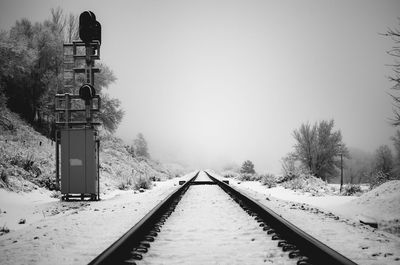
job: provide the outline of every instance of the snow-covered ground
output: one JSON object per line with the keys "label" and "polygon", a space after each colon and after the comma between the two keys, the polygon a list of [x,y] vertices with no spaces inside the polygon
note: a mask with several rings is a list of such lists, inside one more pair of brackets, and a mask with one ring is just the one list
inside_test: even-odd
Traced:
{"label": "snow-covered ground", "polygon": [[[11,230],[0,237],[0,264],[84,264],[88,263],[112,243],[120,237],[158,203],[178,187],[178,180],[187,180],[195,174],[191,173],[181,178],[177,178],[161,182],[155,182],[156,186],[142,193],[135,191],[115,191],[102,197],[102,201],[94,202],[83,201],[65,202],[49,197],[50,193],[42,190],[29,193],[13,193],[0,189],[0,228],[4,226]],[[21,219],[26,219],[25,224],[18,224]]]}
{"label": "snow-covered ground", "polygon": [[[374,191],[365,194],[360,197],[350,196],[314,196],[278,187],[269,189],[257,182],[242,182],[229,179],[230,184],[238,188],[272,209],[286,219],[324,243],[359,264],[400,264],[400,237],[385,231],[385,223],[391,220],[393,227],[399,226],[400,212],[400,181],[390,182]],[[359,218],[375,220],[380,228],[376,229],[360,223]]]}
{"label": "snow-covered ground", "polygon": [[[179,178],[156,183],[155,187],[142,193],[131,191],[115,191],[106,195],[98,202],[62,202],[49,196],[49,191],[37,190],[30,193],[10,193],[0,188],[0,227],[8,227],[11,231],[0,236],[0,264],[86,264],[121,236],[159,202],[178,187]],[[230,184],[241,189],[275,211],[294,224],[359,264],[400,264],[400,237],[381,230],[385,221],[399,220],[400,203],[399,199],[400,183],[392,182],[360,197],[328,196],[317,197],[277,187],[269,189],[256,182],[244,182],[240,184],[230,179]],[[379,225],[379,230],[359,223],[358,218],[360,214],[366,215],[376,220]],[[187,180],[195,173],[191,173],[181,178]],[[21,219],[26,219],[25,224],[18,224]]]}

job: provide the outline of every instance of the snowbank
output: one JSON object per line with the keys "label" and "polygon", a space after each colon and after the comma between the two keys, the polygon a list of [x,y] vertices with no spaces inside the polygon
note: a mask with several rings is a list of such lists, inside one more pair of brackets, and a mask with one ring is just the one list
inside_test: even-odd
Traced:
{"label": "snowbank", "polygon": [[315,196],[311,193],[286,189],[281,186],[268,189],[257,182],[241,182],[239,185],[235,182],[237,186],[241,187],[249,191],[262,193],[266,196],[290,202],[302,203],[317,207],[323,210],[329,211],[348,219],[358,222],[362,219],[366,219],[378,223],[378,228],[383,230],[400,236],[400,180],[394,180],[385,183],[359,197],[355,196],[341,196],[335,195]]}
{"label": "snowbank", "polygon": [[[398,208],[399,204],[396,198],[396,193],[399,194],[399,190],[395,184],[386,184],[391,188],[383,186],[378,190],[372,191],[359,198],[350,196],[339,196],[335,195],[319,196],[314,196],[310,193],[298,192],[280,187],[271,188],[269,189],[257,182],[240,182],[230,179],[230,184],[242,190],[286,219],[325,244],[359,264],[375,265],[388,264],[400,264],[400,238],[392,233],[386,233],[390,230],[384,228],[380,222],[380,229],[375,229],[369,226],[361,224],[357,218],[357,212],[362,212],[369,207],[376,209],[370,212],[377,211],[378,215],[382,212],[390,213],[393,206]],[[380,194],[376,197],[383,197],[382,202],[372,200],[374,192]],[[398,219],[397,210],[394,210],[390,216]],[[367,202],[368,197],[371,204],[362,204]],[[388,193],[385,196],[381,193]],[[347,213],[343,212],[346,208]]]}
{"label": "snowbank", "polygon": [[310,192],[306,192],[289,189],[279,186],[271,188],[267,188],[258,182],[252,181],[240,182],[240,184],[236,181],[230,180],[233,184],[241,188],[251,192],[263,193],[267,197],[273,197],[277,199],[290,202],[294,202],[303,203],[322,208],[327,210],[331,210],[348,202],[356,198],[355,196],[338,196],[336,195],[314,196],[314,194]]}
{"label": "snowbank", "polygon": [[378,216],[382,219],[400,218],[400,180],[393,180],[385,183],[372,190],[353,200],[347,206],[362,208],[367,214],[372,214]]}
{"label": "snowbank", "polygon": [[394,181],[389,181],[362,195],[346,203],[336,206],[332,210],[348,218],[356,219],[357,220],[361,218],[367,218],[373,220],[378,223],[378,228],[400,236],[400,180],[392,180]]}

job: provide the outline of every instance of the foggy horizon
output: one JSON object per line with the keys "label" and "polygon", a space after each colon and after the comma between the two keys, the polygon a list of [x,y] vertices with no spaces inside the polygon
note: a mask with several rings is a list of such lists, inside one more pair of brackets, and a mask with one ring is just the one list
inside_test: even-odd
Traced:
{"label": "foggy horizon", "polygon": [[387,144],[392,147],[391,138],[397,129],[390,125],[393,113],[389,76],[393,74],[391,66],[395,59],[386,53],[395,44],[391,39],[380,35],[390,28],[399,28],[400,1],[301,1],[115,1],[111,3],[106,1],[41,1],[2,1],[0,11],[0,30],[9,30],[18,19],[27,18],[33,22],[40,22],[50,17],[50,9],[60,7],[67,13],[78,15],[83,11],[91,9],[102,24],[102,61],[112,69],[117,79],[106,92],[121,101],[125,116],[116,133],[129,145],[140,131],[148,141],[150,156],[165,162],[180,162],[197,168],[219,168],[227,164],[241,165],[244,160],[252,160],[258,173],[280,173],[280,159],[293,150],[294,140],[292,133],[302,124],[334,119],[336,130],[341,130],[345,145],[373,153],[378,146]]}

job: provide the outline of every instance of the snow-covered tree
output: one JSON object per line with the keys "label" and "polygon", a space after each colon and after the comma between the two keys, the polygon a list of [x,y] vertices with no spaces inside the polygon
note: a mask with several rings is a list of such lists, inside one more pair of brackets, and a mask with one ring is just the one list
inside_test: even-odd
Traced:
{"label": "snow-covered tree", "polygon": [[[42,22],[33,23],[27,19],[17,20],[9,31],[0,31],[0,107],[4,108],[6,106],[11,110],[19,114],[44,134],[51,136],[51,128],[54,118],[54,97],[56,93],[74,93],[70,88],[63,86],[63,42],[77,39],[78,27],[77,16],[70,14],[68,19],[61,8],[51,10],[51,17]],[[114,133],[122,118],[123,112],[120,105],[120,101],[105,95],[102,91],[117,79],[111,69],[103,63],[95,63],[102,70],[96,75],[95,82],[96,93],[102,97],[101,112],[97,115],[102,122],[104,129]],[[84,79],[84,74],[77,74],[78,83]]]}
{"label": "snow-covered tree", "polygon": [[240,173],[245,174],[255,174],[254,164],[249,160],[245,160],[247,161],[244,161],[240,170]]}
{"label": "snow-covered tree", "polygon": [[134,141],[134,145],[135,155],[138,156],[149,158],[150,158],[150,156],[148,152],[148,147],[147,142],[144,137],[142,133],[139,133]]}

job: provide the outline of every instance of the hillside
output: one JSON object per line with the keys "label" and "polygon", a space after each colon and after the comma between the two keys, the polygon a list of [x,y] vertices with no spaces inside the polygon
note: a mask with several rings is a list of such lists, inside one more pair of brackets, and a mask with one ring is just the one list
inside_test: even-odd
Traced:
{"label": "hillside", "polygon": [[[18,192],[21,191],[27,192],[41,187],[52,190],[55,190],[55,144],[49,139],[37,132],[17,115],[6,109],[3,109],[0,115],[0,188]],[[171,178],[183,173],[183,168],[178,166],[170,167],[165,166],[158,162],[149,159],[141,158],[133,158],[126,149],[122,140],[114,136],[100,131],[100,192],[103,194],[116,189],[128,189],[151,188],[151,181]]]}

